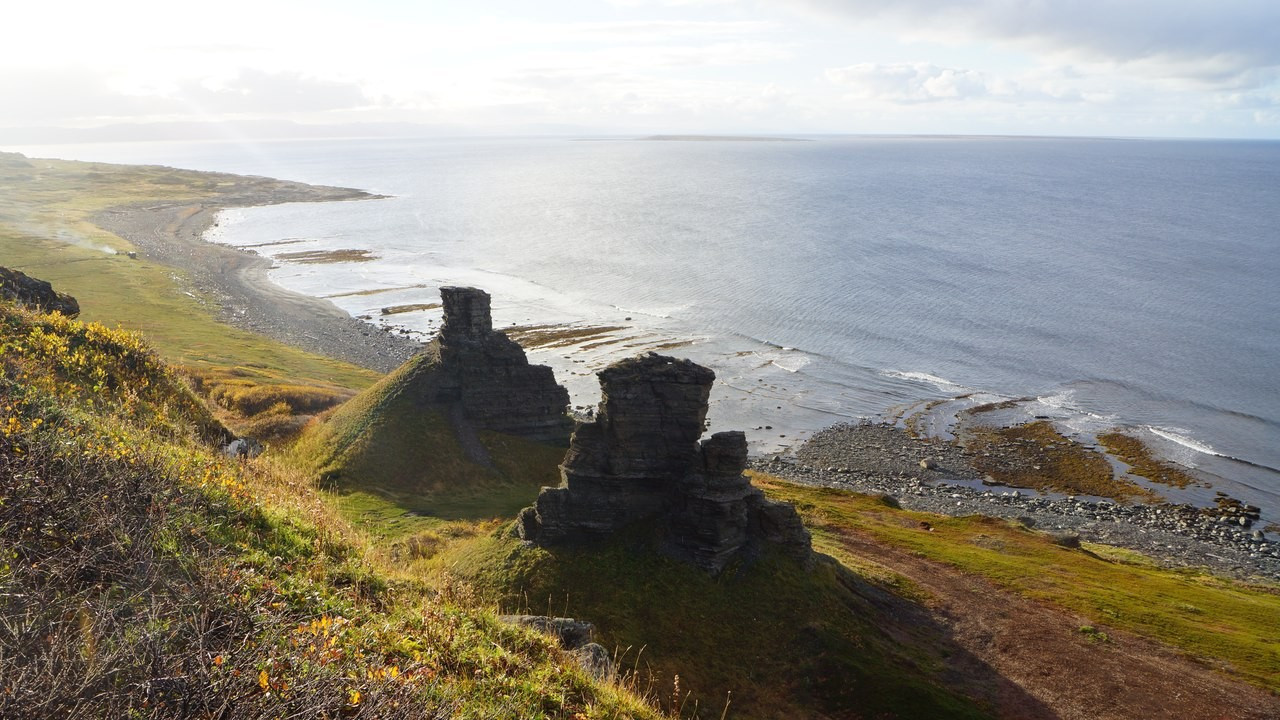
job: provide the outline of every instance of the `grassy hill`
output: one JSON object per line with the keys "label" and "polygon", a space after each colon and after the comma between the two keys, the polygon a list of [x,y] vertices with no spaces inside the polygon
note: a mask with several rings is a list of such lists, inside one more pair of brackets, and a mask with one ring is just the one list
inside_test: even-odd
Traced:
{"label": "grassy hill", "polygon": [[310,490],[270,464],[242,463],[222,458],[206,439],[217,427],[207,409],[135,334],[31,313],[0,303],[0,710],[1,717],[406,717],[655,717],[639,697],[614,685],[592,681],[544,636],[508,626],[452,589],[395,581],[365,560],[359,534],[346,525]]}
{"label": "grassy hill", "polygon": [[425,352],[310,425],[289,451],[290,460],[319,485],[335,493],[338,506],[351,519],[390,540],[419,545],[428,539],[435,546],[440,524],[458,520],[457,531],[467,530],[470,522],[511,516],[533,500],[541,486],[559,483],[558,466],[565,449],[545,446],[512,436],[484,430],[463,438],[440,406],[423,403],[437,371],[437,359]]}

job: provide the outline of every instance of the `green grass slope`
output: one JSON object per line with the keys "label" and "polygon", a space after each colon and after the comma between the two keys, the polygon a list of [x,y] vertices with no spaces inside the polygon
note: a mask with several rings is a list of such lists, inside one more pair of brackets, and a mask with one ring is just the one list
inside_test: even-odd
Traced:
{"label": "green grass slope", "polygon": [[667,711],[685,717],[720,718],[725,711],[734,718],[819,717],[860,718],[985,718],[984,710],[942,686],[936,631],[927,624],[893,622],[884,608],[902,606],[901,601],[872,586],[827,558],[808,571],[785,557],[767,556],[749,567],[733,569],[715,578],[657,553],[643,528],[599,548],[544,548],[523,545],[505,528],[437,557],[437,567],[468,582],[506,611],[575,616],[596,623],[603,646],[618,649],[619,669],[633,673],[632,682],[651,687]]}
{"label": "green grass slope", "polygon": [[1087,543],[1084,550],[1064,548],[1054,543],[1051,537],[1002,520],[980,516],[948,517],[897,509],[871,497],[836,490],[796,486],[757,472],[752,479],[772,497],[794,503],[814,535],[815,546],[853,567],[860,564],[849,533],[869,536],[884,545],[906,549],[917,556],[940,561],[1037,601],[1046,602],[1087,617],[1095,626],[1125,630],[1179,649],[1192,658],[1276,693],[1280,693],[1280,588],[1272,583],[1248,583],[1220,578],[1202,571],[1161,569],[1136,552]]}
{"label": "green grass slope", "polygon": [[344,526],[287,476],[276,476],[270,464],[227,460],[204,440],[212,418],[182,382],[134,334],[54,317],[38,316],[0,302],[0,718],[306,717],[311,718],[656,718],[640,698],[616,686],[591,680],[545,637],[506,625],[450,588],[390,581],[363,559],[365,552]]}
{"label": "green grass slope", "polygon": [[368,512],[384,520],[399,507],[401,515],[447,519],[479,519],[512,515],[535,499],[539,486],[559,483],[558,468],[565,449],[545,446],[503,434],[481,431],[477,437],[485,458],[469,454],[440,406],[421,401],[435,381],[436,358],[426,351],[307,427],[291,451],[292,459],[323,486],[338,492],[347,511],[356,518]]}
{"label": "green grass slope", "polygon": [[227,186],[263,184],[263,180],[152,166],[137,166],[40,159],[0,167],[0,264],[22,270],[79,299],[83,319],[144,332],[150,344],[169,363],[217,373],[230,372],[262,382],[302,382],[350,388],[368,387],[378,374],[349,364],[312,354],[218,322],[215,303],[182,292],[179,272],[144,258],[132,260],[119,253],[137,248],[92,223],[93,214],[108,208],[129,204],[170,202],[217,203]]}

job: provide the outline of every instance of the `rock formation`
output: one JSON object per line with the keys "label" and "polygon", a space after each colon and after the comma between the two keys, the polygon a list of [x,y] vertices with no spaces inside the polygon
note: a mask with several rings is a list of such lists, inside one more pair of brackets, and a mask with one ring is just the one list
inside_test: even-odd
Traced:
{"label": "rock formation", "polygon": [[59,312],[68,317],[76,317],[80,310],[78,303],[74,297],[54,290],[49,282],[30,277],[19,271],[0,267],[0,298],[9,299],[29,308],[49,312]]}
{"label": "rock formation", "polygon": [[603,396],[595,421],[577,424],[562,470],[562,486],[542,489],[535,505],[522,512],[516,529],[523,539],[541,544],[580,543],[602,539],[635,522],[656,519],[664,551],[716,574],[736,558],[751,559],[769,543],[804,561],[811,555],[810,537],[791,505],[771,501],[742,474],[748,456],[745,435],[739,431],[717,433],[700,444],[714,372],[689,361],[651,354],[621,361],[599,373]]}
{"label": "rock formation", "polygon": [[492,326],[489,294],[479,289],[460,287],[441,287],[444,320],[442,328],[426,350],[438,357],[440,374],[430,386],[431,397],[422,398],[430,402],[456,404],[475,426],[544,442],[563,442],[569,431],[568,390],[557,384],[550,367],[530,364],[522,348]]}

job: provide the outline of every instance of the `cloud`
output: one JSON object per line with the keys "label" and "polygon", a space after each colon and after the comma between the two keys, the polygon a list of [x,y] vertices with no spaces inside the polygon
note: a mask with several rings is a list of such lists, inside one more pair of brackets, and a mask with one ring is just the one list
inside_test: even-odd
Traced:
{"label": "cloud", "polygon": [[901,103],[914,103],[973,98],[1009,92],[1002,87],[991,84],[983,74],[972,70],[941,67],[928,63],[864,63],[850,66],[825,70],[824,76],[831,82],[847,87],[853,97]]}
{"label": "cloud", "polygon": [[319,112],[350,109],[370,104],[370,100],[358,84],[311,77],[292,71],[271,73],[255,69],[244,68],[233,77],[223,81],[188,81],[182,85],[178,98],[208,113],[251,114]]}
{"label": "cloud", "polygon": [[109,77],[103,73],[83,67],[51,67],[12,72],[0,68],[0,96],[6,99],[0,107],[0,126],[39,125],[165,113],[175,108],[171,102],[159,97],[123,93],[113,88]]}
{"label": "cloud", "polygon": [[274,116],[323,113],[364,107],[373,103],[358,84],[310,77],[294,72],[271,73],[253,69],[241,69],[229,78],[182,78],[168,88],[126,89],[110,74],[81,66],[30,70],[19,73],[0,72],[0,96],[6,99],[0,114],[0,126],[43,125],[70,125],[127,119],[146,120],[207,119],[223,116]]}
{"label": "cloud", "polygon": [[1219,0],[1215,3],[1196,0],[1074,0],[1070,2],[991,0],[774,0],[786,4],[812,7],[857,21],[884,19],[935,40],[993,39],[1011,42],[1038,54],[1063,54],[1080,61],[1107,62],[1130,66],[1138,72],[1159,77],[1188,79],[1218,86],[1235,86],[1261,83],[1276,76],[1264,70],[1280,66],[1280,3],[1275,0]]}

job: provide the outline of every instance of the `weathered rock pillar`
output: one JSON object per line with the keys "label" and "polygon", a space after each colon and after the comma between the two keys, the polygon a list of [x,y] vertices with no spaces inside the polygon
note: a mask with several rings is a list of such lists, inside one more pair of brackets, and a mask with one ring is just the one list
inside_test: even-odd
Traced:
{"label": "weathered rock pillar", "polygon": [[562,467],[562,486],[542,489],[535,505],[522,511],[516,529],[524,539],[544,545],[600,540],[635,522],[655,521],[664,551],[714,573],[735,559],[755,557],[764,542],[775,542],[804,560],[810,555],[809,538],[792,506],[768,501],[743,473],[747,458],[747,440],[741,431],[717,433],[700,444],[714,372],[689,361],[651,354],[618,362],[599,373],[603,397],[595,421],[578,424]]}
{"label": "weathered rock pillar", "polygon": [[567,390],[556,382],[551,367],[530,364],[522,348],[503,333],[492,328],[489,294],[482,290],[465,287],[442,287],[440,291],[443,305],[443,327],[427,348],[440,358],[441,377],[433,388],[431,402],[458,403],[475,426],[545,442],[563,443],[568,435],[570,422],[567,416],[569,398]]}

